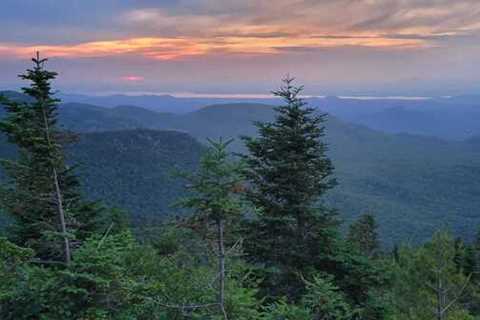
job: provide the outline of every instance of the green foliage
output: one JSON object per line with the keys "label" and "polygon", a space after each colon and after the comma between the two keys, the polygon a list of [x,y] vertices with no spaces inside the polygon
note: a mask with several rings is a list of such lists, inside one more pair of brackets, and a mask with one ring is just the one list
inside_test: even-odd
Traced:
{"label": "green foliage", "polygon": [[312,282],[307,282],[306,294],[302,298],[303,305],[312,311],[316,319],[329,320],[345,320],[352,319],[355,313],[346,301],[346,299],[340,290],[334,283],[334,278],[329,275],[315,275]]}
{"label": "green foliage", "polygon": [[[226,289],[228,277],[226,271],[230,266],[225,264],[229,254],[225,248],[227,243],[233,244],[236,240],[235,235],[242,213],[243,204],[239,196],[243,189],[242,184],[243,180],[241,163],[229,161],[227,149],[228,145],[231,141],[225,142],[221,140],[218,142],[210,141],[211,146],[202,158],[198,172],[193,175],[186,175],[192,195],[180,202],[183,207],[193,209],[192,216],[187,219],[189,227],[200,232],[204,238],[211,239],[216,244],[211,246],[218,258],[218,272],[216,276],[218,280],[213,281],[218,285],[217,302],[225,320],[228,318]],[[249,301],[248,296],[240,295],[235,298],[245,298]]]}
{"label": "green foliage", "polygon": [[479,239],[477,234],[477,238],[472,243],[465,243],[461,240],[457,238],[455,241],[455,262],[459,271],[463,272],[466,277],[470,276],[471,285],[467,286],[465,294],[461,298],[460,302],[467,306],[471,314],[480,315],[480,272],[479,274],[480,266],[480,254]]}
{"label": "green foliage", "polygon": [[[150,308],[164,311],[168,319],[224,319],[217,305],[218,291],[216,284],[218,280],[218,255],[210,249],[210,244],[200,237],[199,233],[188,228],[181,228],[177,226],[167,226],[153,242],[154,253],[145,253],[146,257],[139,260],[150,260],[152,256],[156,256],[156,262],[141,272],[148,277],[151,283],[145,293],[145,303],[140,309]],[[236,256],[227,256],[226,264],[228,268],[225,291],[225,307],[230,318],[250,320],[258,319],[259,302],[256,297],[257,291],[254,284],[250,279],[250,268]],[[207,307],[190,307],[198,305],[211,305]],[[175,242],[175,247],[170,246],[173,238]],[[133,259],[139,261],[138,255]]]}
{"label": "green foliage", "polygon": [[[0,131],[7,135],[9,141],[17,146],[20,158],[16,161],[3,161],[2,163],[8,178],[7,183],[0,188],[0,208],[14,219],[10,234],[13,241],[19,245],[32,248],[37,256],[46,260],[70,259],[70,246],[69,241],[80,242],[98,228],[95,224],[95,216],[101,213],[102,209],[94,204],[82,201],[79,192],[79,183],[71,168],[65,162],[63,148],[63,144],[70,142],[72,137],[61,131],[57,125],[57,105],[59,101],[52,96],[51,81],[56,78],[57,73],[44,70],[45,60],[38,57],[33,59],[34,67],[19,77],[30,82],[30,86],[22,89],[23,93],[30,98],[26,101],[10,100],[2,96],[0,101],[4,106],[8,116],[0,123]],[[62,242],[66,243],[64,248]]]}
{"label": "green foliage", "polygon": [[33,253],[31,249],[27,249],[19,247],[4,238],[0,238],[0,314],[2,313],[5,307],[3,302],[10,299],[12,294],[12,290],[17,284],[15,275],[18,267],[22,265],[33,257]]}
{"label": "green foliage", "polygon": [[217,142],[210,140],[210,147],[200,160],[200,168],[196,174],[183,174],[184,178],[188,181],[188,188],[191,194],[190,197],[186,197],[178,203],[179,206],[195,210],[189,220],[203,221],[204,225],[212,221],[225,220],[238,222],[241,217],[242,211],[242,202],[238,195],[243,191],[242,181],[243,182],[242,170],[243,166],[239,163],[229,160],[229,155],[227,148],[231,141],[224,142],[221,140]]}
{"label": "green foliage", "polygon": [[340,288],[348,304],[354,309],[363,317],[370,319],[382,319],[387,305],[385,299],[385,291],[389,284],[389,280],[386,273],[387,268],[382,260],[374,260],[366,256],[359,254],[356,250],[352,250],[351,246],[344,241],[339,240],[330,261],[331,266],[327,271],[334,276],[335,281],[334,284]]}
{"label": "green foliage", "polygon": [[319,208],[316,203],[322,195],[334,185],[334,181],[331,177],[333,167],[326,155],[326,145],[321,139],[324,135],[323,116],[315,116],[313,109],[305,106],[305,102],[299,97],[303,87],[293,87],[293,79],[288,78],[284,80],[284,87],[274,94],[284,99],[286,105],[276,108],[277,115],[275,121],[270,123],[257,123],[259,138],[244,138],[249,152],[244,158],[248,167],[245,172],[251,187],[246,197],[262,212],[249,223],[245,249],[252,261],[264,264],[269,272],[265,274],[266,280],[264,285],[268,293],[275,296],[287,295],[290,299],[298,296],[304,286],[298,275],[318,266],[325,260],[335,236],[330,211]]}
{"label": "green foliage", "polygon": [[[182,234],[176,234],[177,248],[161,255],[153,246],[138,244],[129,232],[100,235],[89,238],[75,251],[73,260],[70,266],[33,264],[29,263],[32,253],[30,249],[23,249],[5,241],[1,240],[2,256],[0,274],[0,318],[5,320],[14,319],[134,319],[142,320],[159,319],[217,319],[221,316],[217,306],[205,308],[193,308],[188,306],[208,304],[216,301],[217,290],[212,286],[217,276],[217,257],[213,254],[205,255],[206,245],[196,233],[186,230]],[[233,259],[228,262],[229,270],[226,291],[226,308],[232,319],[253,320],[258,318],[259,303],[256,297],[256,290],[250,287],[252,283],[248,280],[249,268],[241,260]]]}
{"label": "green foliage", "polygon": [[380,245],[377,232],[378,227],[374,216],[369,214],[365,214],[357,218],[359,219],[350,226],[348,234],[348,241],[360,252],[365,255],[371,257],[375,255],[378,251],[380,249]]}
{"label": "green foliage", "polygon": [[29,259],[33,256],[33,250],[29,249],[22,248],[12,243],[4,238],[0,238],[0,258],[4,266],[14,266]]}
{"label": "green foliage", "polygon": [[[261,304],[257,297],[258,291],[257,289],[245,286],[249,284],[244,282],[240,279],[234,277],[233,280],[228,283],[226,291],[227,295],[226,306],[227,313],[234,319],[243,320],[255,320],[260,318],[260,314],[259,309]],[[223,315],[218,318],[223,320]],[[240,275],[245,276],[242,272]]]}
{"label": "green foliage", "polygon": [[93,312],[106,315],[123,314],[130,303],[128,292],[131,288],[132,283],[128,277],[128,271],[125,267],[124,262],[133,250],[134,242],[132,237],[127,233],[120,233],[116,235],[89,239],[75,253],[73,262],[68,269],[53,266],[24,264],[17,267],[13,276],[14,282],[9,289],[8,294],[1,299],[0,318],[8,319],[82,319]]}
{"label": "green foliage", "polygon": [[358,310],[355,310],[347,303],[346,298],[338,287],[334,283],[334,279],[331,275],[323,274],[318,274],[313,276],[313,281],[306,281],[306,291],[299,303],[295,304],[288,303],[285,299],[281,299],[265,307],[262,314],[264,320],[281,320],[285,319],[292,320],[316,319],[323,320],[347,320],[356,319],[359,314]]}
{"label": "green foliage", "polygon": [[135,226],[141,227],[164,220],[173,212],[178,215],[185,215],[182,210],[172,208],[173,204],[180,198],[186,195],[185,188],[185,182],[175,176],[175,172],[182,171],[195,171],[198,167],[200,159],[206,148],[187,134],[174,131],[164,131],[138,130],[97,133],[92,133],[81,136],[79,142],[67,149],[69,160],[81,165],[78,172],[82,180],[83,189],[90,199],[100,200],[108,205],[128,210],[130,219]]}
{"label": "green foliage", "polygon": [[[275,122],[257,123],[259,138],[245,138],[249,154],[244,157],[245,163],[232,161],[227,150],[230,142],[212,142],[195,173],[186,175],[190,194],[178,203],[192,213],[185,219],[177,218],[164,225],[137,229],[138,239],[129,231],[122,210],[106,210],[98,204],[81,200],[77,178],[65,159],[63,148],[66,136],[57,127],[57,100],[53,98],[49,83],[56,74],[43,70],[43,61],[37,59],[35,68],[22,77],[34,83],[24,90],[29,100],[5,100],[7,115],[0,128],[19,149],[19,160],[3,162],[10,181],[0,189],[2,208],[15,218],[12,241],[0,237],[0,318],[7,320],[113,319],[126,320],[222,320],[226,318],[240,320],[350,320],[369,319],[452,320],[456,319],[473,320],[479,313],[480,282],[477,276],[480,245],[466,243],[440,231],[428,242],[418,247],[395,250],[393,261],[379,252],[376,220],[370,215],[365,215],[351,225],[346,242],[340,237],[333,212],[318,203],[334,184],[332,164],[327,156],[323,125],[324,116],[319,116],[299,98],[302,88],[294,87],[290,78],[276,95],[285,99],[287,105],[276,108],[277,116]],[[85,176],[112,184],[111,177],[120,175],[134,186],[142,210],[157,210],[152,204],[142,203],[143,193],[159,184],[137,185],[138,167],[149,169],[151,181],[161,177],[178,162],[188,162],[187,167],[196,168],[196,157],[182,151],[190,148],[201,154],[205,150],[185,134],[135,130],[136,131],[87,135],[73,152],[91,162],[90,152],[115,156],[116,168],[98,162],[99,171],[92,170]],[[61,187],[65,196],[69,238],[74,245],[73,260],[67,264],[55,261],[60,251],[58,238],[66,236],[59,231],[55,203],[52,199],[52,168],[58,169]],[[138,122],[147,121],[148,113],[138,114],[130,108],[119,108]],[[165,178],[160,184],[169,185],[171,194],[179,196],[178,187]],[[243,198],[244,192],[257,208],[247,209]],[[160,156],[152,160],[143,154],[153,148]],[[49,143],[48,127],[52,128],[53,143]],[[156,172],[155,161],[161,162],[161,173]],[[126,203],[134,196],[126,192]],[[245,187],[244,174],[250,183]],[[241,246],[245,237],[246,250]]]}
{"label": "green foliage", "polygon": [[470,276],[466,276],[457,266],[455,262],[455,241],[447,232],[436,232],[431,241],[418,248],[402,248],[399,252],[399,260],[393,267],[392,303],[394,310],[394,319],[430,319],[434,318],[441,319],[468,319],[468,310],[461,299],[470,283]]}
{"label": "green foliage", "polygon": [[[374,212],[378,220],[380,237],[387,247],[407,239],[416,243],[427,241],[436,230],[447,225],[457,235],[461,235],[467,240],[473,239],[480,220],[476,214],[480,201],[478,195],[480,191],[480,149],[466,142],[447,142],[432,138],[401,134],[395,135],[386,134],[363,127],[343,122],[329,114],[326,126],[325,138],[329,145],[328,155],[335,164],[335,176],[340,183],[337,187],[329,191],[324,199],[327,206],[336,207],[346,222],[351,223],[363,212]],[[275,114],[272,106],[246,103],[208,106],[197,111],[183,115],[166,115],[136,107],[111,109],[87,105],[59,105],[60,123],[70,130],[96,133],[81,135],[79,143],[69,148],[71,163],[81,163],[82,185],[90,199],[102,199],[109,205],[127,209],[135,222],[150,223],[172,213],[168,206],[185,193],[181,183],[169,175],[175,165],[184,170],[195,170],[203,148],[193,137],[203,142],[208,138],[236,138],[243,135],[256,136],[257,132],[252,121],[272,122]],[[14,153],[1,136],[0,157],[13,159]],[[231,151],[244,152],[245,148],[238,138],[230,145]],[[144,128],[173,131],[133,130],[137,128]]]}
{"label": "green foliage", "polygon": [[284,299],[266,307],[265,308],[262,314],[262,318],[260,319],[267,320],[312,320],[312,315],[310,311],[302,306],[287,303]]}

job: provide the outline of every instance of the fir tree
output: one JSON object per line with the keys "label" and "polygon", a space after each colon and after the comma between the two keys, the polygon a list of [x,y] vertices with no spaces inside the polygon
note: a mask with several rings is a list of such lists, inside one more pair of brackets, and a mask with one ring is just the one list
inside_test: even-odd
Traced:
{"label": "fir tree", "polygon": [[471,246],[473,248],[471,248],[473,256],[475,268],[474,267],[473,277],[476,281],[480,282],[480,230],[478,230],[476,234],[475,238]]}
{"label": "fir tree", "polygon": [[221,141],[215,142],[210,140],[210,148],[201,160],[200,169],[196,174],[184,176],[188,179],[191,196],[184,199],[180,203],[183,207],[193,209],[193,216],[188,219],[188,225],[196,230],[201,232],[207,240],[212,239],[218,260],[218,284],[218,292],[217,303],[225,320],[228,319],[225,303],[226,299],[225,294],[226,281],[227,277],[226,266],[227,253],[226,248],[226,243],[233,242],[232,237],[235,228],[242,214],[242,201],[238,194],[242,192],[242,164],[228,160],[227,147],[231,141],[225,142]]}
{"label": "fir tree", "polygon": [[350,226],[348,236],[348,241],[365,256],[372,257],[378,252],[380,246],[379,243],[377,229],[378,227],[374,216],[370,214],[364,214],[355,222]]}
{"label": "fir tree", "polygon": [[33,69],[29,69],[20,78],[31,82],[31,86],[22,88],[23,93],[29,98],[25,101],[14,101],[2,98],[0,102],[5,106],[7,116],[0,124],[0,129],[8,138],[9,142],[17,146],[19,156],[17,161],[2,161],[9,179],[8,183],[1,189],[1,204],[5,211],[15,219],[11,232],[12,240],[19,245],[32,248],[38,257],[44,260],[62,260],[69,264],[72,248],[78,246],[80,241],[95,229],[97,214],[99,210],[95,204],[82,201],[78,190],[79,184],[70,167],[66,164],[62,145],[71,141],[70,136],[60,130],[57,121],[57,107],[59,100],[54,97],[50,83],[58,75],[43,68],[48,59],[40,59],[37,52],[37,57],[32,59],[34,65]]}
{"label": "fir tree", "polygon": [[247,196],[260,212],[256,218],[249,225],[247,234],[251,236],[246,242],[246,249],[253,261],[264,264],[269,274],[264,275],[270,294],[277,295],[298,296],[298,290],[304,288],[300,275],[321,264],[322,260],[330,254],[336,236],[335,219],[332,219],[332,211],[325,209],[318,205],[321,196],[336,184],[332,176],[333,166],[326,154],[327,147],[323,140],[325,115],[317,115],[314,109],[307,106],[305,101],[300,97],[303,87],[294,87],[292,78],[287,77],[279,91],[273,91],[274,95],[283,99],[285,105],[276,107],[276,120],[271,123],[256,123],[259,134],[258,138],[244,138],[249,154],[244,157],[248,168],[245,173],[250,185]]}

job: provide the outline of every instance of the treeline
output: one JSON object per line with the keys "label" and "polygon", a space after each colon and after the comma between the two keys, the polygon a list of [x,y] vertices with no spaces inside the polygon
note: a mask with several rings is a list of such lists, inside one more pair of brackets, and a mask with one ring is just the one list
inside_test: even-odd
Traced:
{"label": "treeline", "polygon": [[275,93],[285,104],[276,108],[276,118],[273,122],[257,123],[259,138],[243,137],[248,153],[238,156],[227,153],[229,141],[211,141],[196,173],[179,173],[189,192],[176,205],[191,212],[186,218],[179,217],[158,225],[148,225],[134,232],[121,211],[83,200],[74,169],[65,163],[64,146],[75,141],[75,134],[60,130],[57,124],[57,101],[50,86],[56,74],[45,69],[45,59],[33,58],[34,67],[20,77],[32,83],[22,91],[32,99],[25,103],[2,98],[8,115],[0,124],[0,129],[19,150],[18,160],[2,162],[8,180],[0,188],[1,210],[13,220],[5,237],[0,238],[0,319],[261,319],[265,320],[430,319],[477,319],[480,315],[479,241],[468,245],[444,232],[437,232],[428,243],[417,246],[402,245],[386,252],[379,243],[374,216],[366,214],[351,225],[346,236],[340,234],[338,212],[321,204],[322,196],[337,184],[332,175],[334,166],[326,155],[327,146],[323,141],[325,115],[319,116],[301,100],[302,87],[296,87],[289,77]]}

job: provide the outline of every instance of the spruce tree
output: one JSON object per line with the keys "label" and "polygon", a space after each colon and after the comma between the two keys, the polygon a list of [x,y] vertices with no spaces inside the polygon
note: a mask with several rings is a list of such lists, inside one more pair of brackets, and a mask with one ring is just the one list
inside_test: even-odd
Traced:
{"label": "spruce tree", "polygon": [[285,295],[297,298],[304,285],[301,278],[314,268],[323,264],[330,254],[336,237],[335,221],[331,211],[319,205],[320,198],[336,183],[332,177],[333,166],[326,154],[327,146],[323,140],[325,132],[323,124],[326,116],[317,114],[315,110],[307,105],[300,95],[304,87],[295,87],[292,78],[286,77],[280,90],[272,92],[276,96],[282,98],[285,104],[275,108],[276,118],[274,122],[266,123],[256,123],[259,134],[258,138],[244,137],[248,153],[244,158],[248,167],[245,173],[250,187],[247,193],[249,199],[259,211],[257,217],[248,225],[246,250],[252,260],[265,265],[264,285],[270,295]]}
{"label": "spruce tree", "polygon": [[179,204],[194,211],[192,216],[188,220],[187,225],[200,232],[207,239],[212,239],[218,260],[218,270],[217,279],[212,282],[217,283],[217,303],[225,320],[228,319],[226,307],[226,295],[225,291],[228,274],[226,263],[227,258],[226,244],[238,241],[234,238],[236,227],[242,214],[243,201],[239,195],[242,191],[242,184],[243,180],[241,163],[229,160],[227,148],[231,141],[225,142],[221,140],[217,142],[209,140],[211,146],[202,158],[198,172],[192,175],[184,175],[189,183],[190,196],[182,200]]}
{"label": "spruce tree", "polygon": [[368,257],[372,257],[377,254],[380,247],[377,230],[378,227],[374,216],[370,214],[364,214],[355,222],[350,226],[348,234],[348,241],[362,254]]}
{"label": "spruce tree", "polygon": [[11,232],[12,240],[19,245],[34,249],[38,258],[45,260],[61,260],[69,264],[72,249],[95,228],[98,209],[95,204],[82,201],[79,192],[79,183],[71,168],[66,163],[62,145],[71,140],[67,134],[60,129],[57,123],[58,114],[57,109],[59,100],[55,98],[50,84],[57,74],[44,68],[47,59],[40,59],[38,52],[37,57],[32,59],[34,66],[19,77],[31,82],[30,86],[21,89],[28,98],[23,101],[13,101],[2,97],[0,101],[7,113],[6,118],[0,122],[0,131],[7,135],[8,141],[18,148],[18,160],[2,162],[9,180],[1,189],[1,204],[4,209],[14,220]]}

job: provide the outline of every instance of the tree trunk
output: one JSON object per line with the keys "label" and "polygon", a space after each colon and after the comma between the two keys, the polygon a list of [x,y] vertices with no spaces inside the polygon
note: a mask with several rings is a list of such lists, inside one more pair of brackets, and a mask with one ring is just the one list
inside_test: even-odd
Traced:
{"label": "tree trunk", "polygon": [[443,313],[444,315],[443,308],[444,308],[443,303],[444,298],[443,295],[441,276],[439,275],[437,275],[437,320],[443,320]]}
{"label": "tree trunk", "polygon": [[224,235],[224,223],[223,219],[217,219],[218,243],[218,249],[219,255],[218,253],[219,276],[219,282],[218,303],[220,308],[224,316],[224,319],[227,320],[228,318],[225,308],[225,258]]}
{"label": "tree trunk", "polygon": [[60,187],[58,179],[57,170],[53,167],[53,173],[55,189],[57,206],[58,211],[60,220],[61,229],[64,239],[65,261],[67,265],[71,263],[71,257],[70,242],[68,238],[66,224],[65,219],[65,215],[63,207],[63,201]]}
{"label": "tree trunk", "polygon": [[[70,242],[68,238],[66,225],[65,218],[65,214],[63,206],[63,202],[61,190],[55,163],[52,160],[52,166],[53,180],[55,189],[56,203],[59,216],[61,231],[63,235],[64,241],[64,245],[65,263],[68,265],[71,261],[71,257]],[[50,130],[48,121],[45,109],[42,102],[42,113],[44,122],[45,136],[49,147],[52,147],[50,136]]]}

